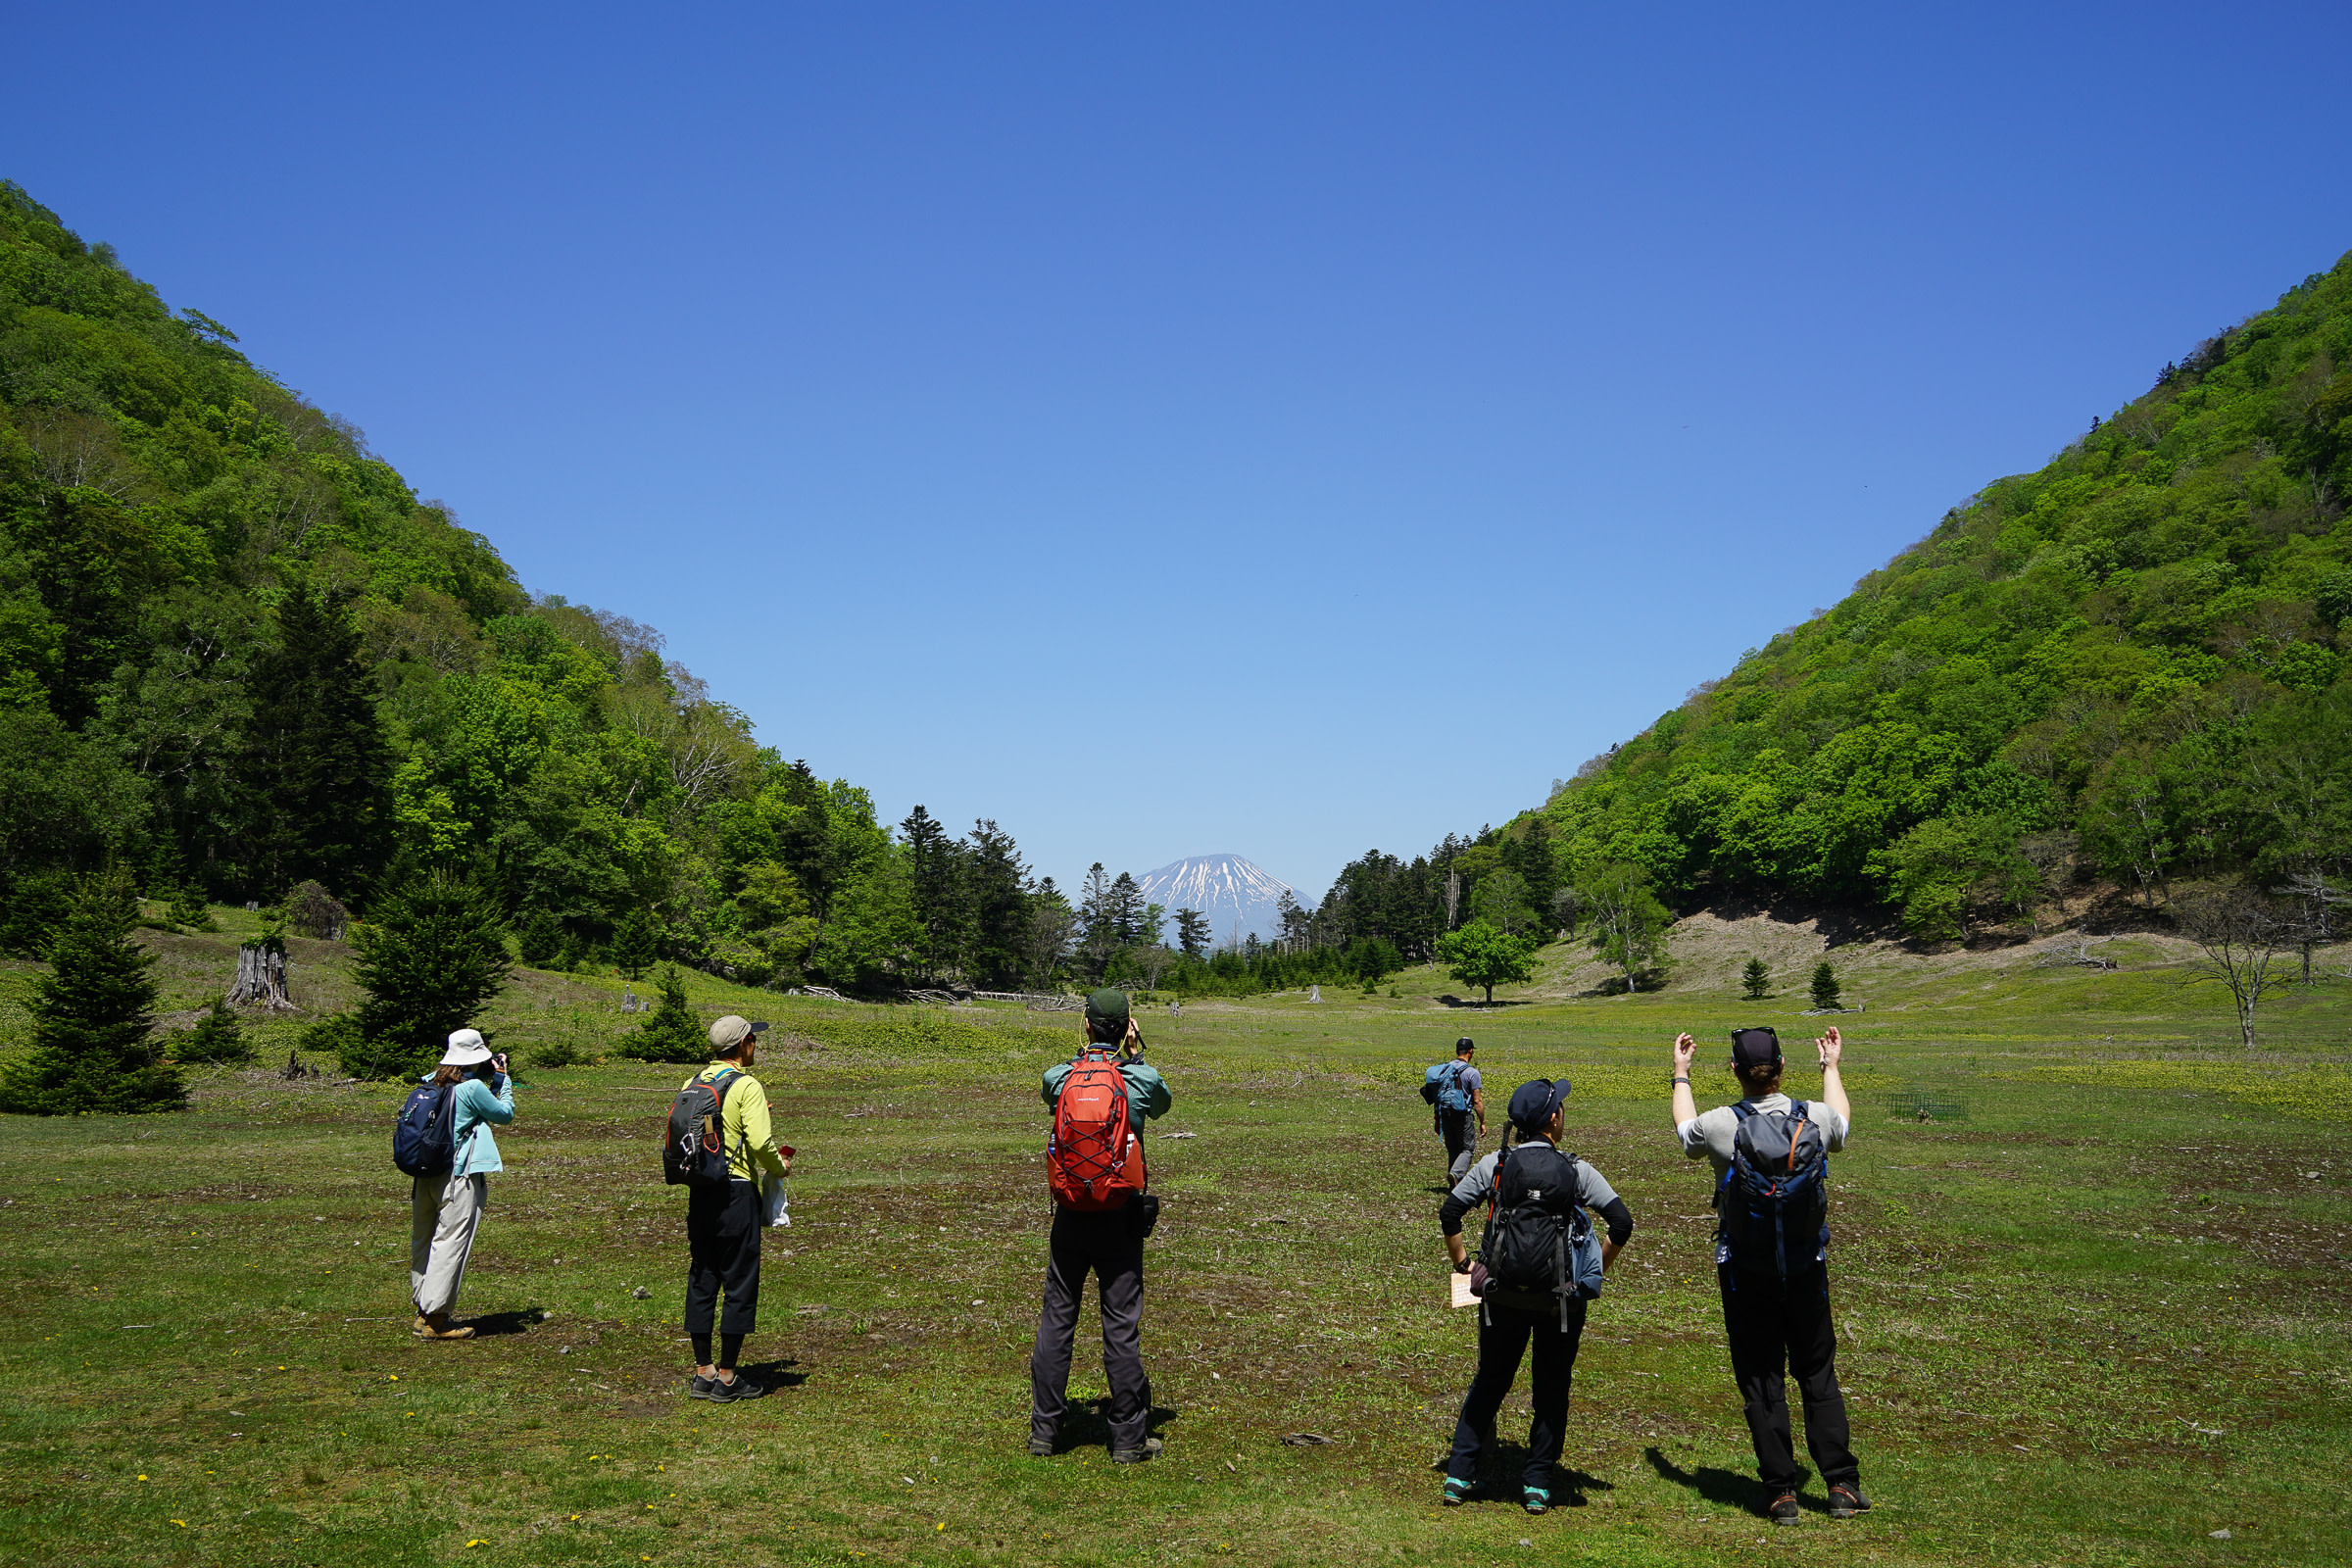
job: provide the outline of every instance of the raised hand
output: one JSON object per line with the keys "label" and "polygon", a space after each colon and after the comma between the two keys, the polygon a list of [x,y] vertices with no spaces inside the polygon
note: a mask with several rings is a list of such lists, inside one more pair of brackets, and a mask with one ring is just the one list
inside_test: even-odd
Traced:
{"label": "raised hand", "polygon": [[1678,1035],[1674,1043],[1673,1052],[1674,1072],[1678,1076],[1688,1076],[1693,1063],[1697,1047],[1694,1037],[1687,1032]]}
{"label": "raised hand", "polygon": [[1817,1039],[1816,1044],[1819,1054],[1819,1065],[1826,1070],[1838,1066],[1841,1054],[1842,1045],[1840,1032],[1837,1026],[1833,1025],[1827,1028],[1825,1036]]}

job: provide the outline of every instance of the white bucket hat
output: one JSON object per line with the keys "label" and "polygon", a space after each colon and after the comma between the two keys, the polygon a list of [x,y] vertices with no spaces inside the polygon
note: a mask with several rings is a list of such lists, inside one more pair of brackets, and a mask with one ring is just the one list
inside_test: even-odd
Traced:
{"label": "white bucket hat", "polygon": [[445,1066],[471,1066],[488,1062],[493,1056],[479,1032],[471,1028],[464,1028],[452,1033],[448,1038],[447,1049],[439,1064]]}

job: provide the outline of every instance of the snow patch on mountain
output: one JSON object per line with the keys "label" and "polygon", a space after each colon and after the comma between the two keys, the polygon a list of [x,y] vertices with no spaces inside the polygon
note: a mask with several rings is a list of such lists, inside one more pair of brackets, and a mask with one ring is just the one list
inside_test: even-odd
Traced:
{"label": "snow patch on mountain", "polygon": [[[1197,908],[1209,917],[1212,946],[1221,946],[1252,933],[1266,939],[1279,933],[1278,905],[1285,892],[1298,897],[1293,889],[1247,858],[1232,855],[1209,855],[1185,858],[1139,878],[1146,901],[1163,906],[1172,915],[1177,908]],[[1173,941],[1174,923],[1171,917],[1166,928]]]}

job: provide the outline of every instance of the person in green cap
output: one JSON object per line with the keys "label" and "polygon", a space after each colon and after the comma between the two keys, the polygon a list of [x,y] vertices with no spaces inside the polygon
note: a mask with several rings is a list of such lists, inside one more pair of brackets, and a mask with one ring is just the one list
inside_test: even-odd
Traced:
{"label": "person in green cap", "polygon": [[1040,1094],[1054,1115],[1047,1164],[1055,1205],[1041,1316],[1031,1363],[1033,1400],[1029,1454],[1053,1455],[1067,1405],[1066,1391],[1080,1298],[1089,1270],[1097,1276],[1102,1331],[1104,1371],[1110,1390],[1110,1444],[1113,1462],[1132,1463],[1153,1458],[1162,1443],[1147,1433],[1151,1392],[1140,1349],[1143,1244],[1156,1217],[1157,1200],[1147,1195],[1141,1124],[1167,1112],[1173,1101],[1159,1073],[1143,1061],[1144,1044],[1124,993],[1108,988],[1095,992],[1086,1003],[1086,1045],[1076,1058],[1046,1070]]}

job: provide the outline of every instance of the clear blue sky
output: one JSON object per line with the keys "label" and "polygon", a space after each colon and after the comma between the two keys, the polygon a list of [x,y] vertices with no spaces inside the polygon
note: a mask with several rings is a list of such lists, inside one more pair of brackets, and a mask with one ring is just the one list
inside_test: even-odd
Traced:
{"label": "clear blue sky", "polygon": [[164,292],[231,325],[258,362],[367,430],[378,451],[496,543],[529,586],[643,619],[786,755],[869,786],[886,812],[998,817],[1041,869],[1069,880],[1093,859],[1140,871],[1189,853],[1239,852],[1317,896],[1346,858],[1500,820],[1903,547],[1985,479],[2035,466],[2189,346],[2352,248],[2342,87],[2352,10],[2337,4],[1884,7],[850,5],[12,8],[0,168]]}

